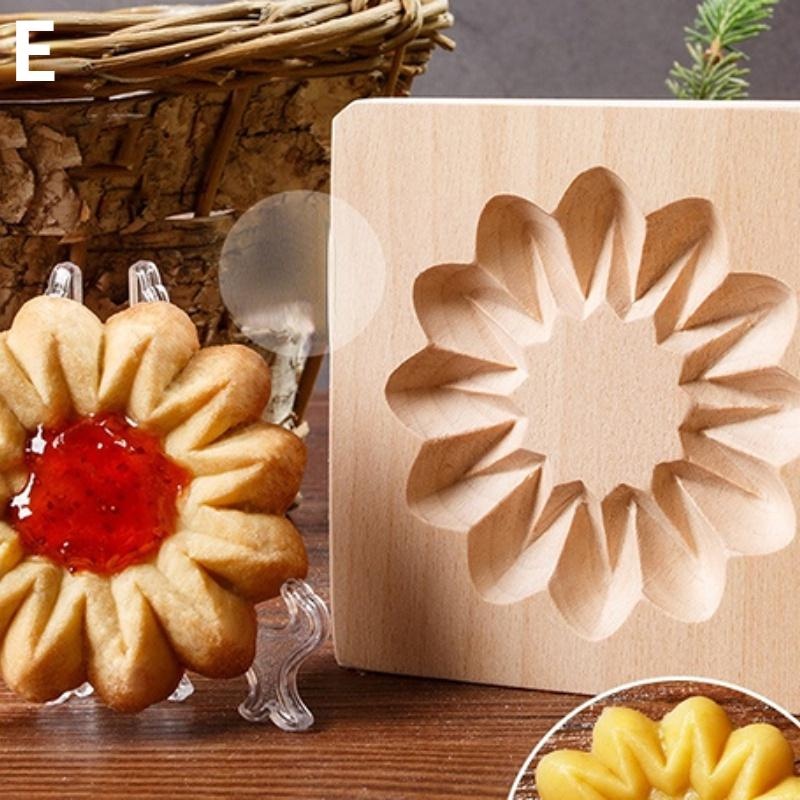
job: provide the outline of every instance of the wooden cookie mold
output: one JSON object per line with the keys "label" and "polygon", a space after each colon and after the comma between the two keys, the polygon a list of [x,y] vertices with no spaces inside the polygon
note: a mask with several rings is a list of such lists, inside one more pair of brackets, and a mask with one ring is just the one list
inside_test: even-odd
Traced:
{"label": "wooden cookie mold", "polygon": [[[800,708],[790,594],[800,592],[796,507],[800,498],[800,350],[796,345],[800,179],[800,106],[793,104],[412,103],[359,103],[336,121],[334,195],[363,215],[382,245],[387,269],[384,302],[361,336],[337,348],[336,327],[345,328],[359,284],[377,265],[362,253],[349,215],[333,213],[332,566],[335,640],[339,662],[362,668],[543,688],[590,692],[646,674],[707,674],[745,684]],[[385,157],[375,152],[369,177],[357,165],[368,141],[389,141]],[[399,130],[417,130],[413,142],[399,138]],[[776,152],[765,164],[764,143]]]}
{"label": "wooden cookie mold", "polygon": [[493,197],[481,214],[473,263],[439,265],[423,272],[414,284],[415,311],[430,343],[391,374],[385,392],[399,419],[424,441],[407,480],[408,507],[431,526],[461,531],[469,537],[469,567],[476,588],[491,602],[513,602],[547,591],[565,622],[586,638],[604,638],[619,629],[641,597],[686,623],[711,618],[721,602],[729,556],[769,554],[786,546],[795,535],[795,508],[779,476],[779,467],[800,454],[800,383],[777,365],[796,327],[797,305],[792,289],[771,277],[728,271],[727,238],[710,202],[700,199],[680,200],[645,217],[620,179],[603,167],[577,176],[552,215],[518,196]]}

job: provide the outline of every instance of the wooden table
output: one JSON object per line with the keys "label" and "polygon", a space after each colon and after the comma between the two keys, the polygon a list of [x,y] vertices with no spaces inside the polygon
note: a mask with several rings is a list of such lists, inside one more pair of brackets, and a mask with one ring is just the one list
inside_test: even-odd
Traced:
{"label": "wooden table", "polygon": [[[245,681],[213,682],[197,679],[197,693],[184,704],[163,703],[136,716],[117,715],[87,699],[54,708],[39,708],[25,704],[3,689],[0,693],[0,797],[27,798],[139,798],[152,796],[204,798],[425,798],[505,798],[519,768],[542,734],[584,698],[355,672],[337,667],[330,644],[308,662],[301,677],[301,691],[318,719],[312,733],[285,734],[270,725],[248,725],[235,711],[245,692]],[[304,488],[304,502],[293,518],[306,535],[312,567],[310,580],[326,599],[328,592],[327,496],[327,398],[315,397],[309,410],[311,463]]]}

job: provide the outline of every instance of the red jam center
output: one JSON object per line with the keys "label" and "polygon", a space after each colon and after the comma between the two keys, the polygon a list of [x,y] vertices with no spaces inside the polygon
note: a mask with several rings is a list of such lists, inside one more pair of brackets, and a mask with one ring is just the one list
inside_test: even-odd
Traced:
{"label": "red jam center", "polygon": [[10,501],[10,518],[27,552],[44,556],[72,571],[86,570],[101,574],[113,574],[132,564],[145,560],[157,550],[162,540],[174,532],[177,516],[176,499],[189,478],[187,472],[164,455],[158,437],[136,427],[121,414],[106,414],[82,419],[59,428],[40,428],[27,444],[25,461],[30,474],[25,488]]}

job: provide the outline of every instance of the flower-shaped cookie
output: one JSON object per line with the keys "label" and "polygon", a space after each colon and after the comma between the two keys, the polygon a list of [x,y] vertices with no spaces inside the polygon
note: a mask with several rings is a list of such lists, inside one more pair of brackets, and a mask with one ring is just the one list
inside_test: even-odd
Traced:
{"label": "flower-shaped cookie", "polygon": [[681,200],[645,216],[634,203],[626,186],[608,170],[596,168],[577,177],[552,215],[520,197],[498,196],[485,206],[478,225],[475,262],[434,266],[417,277],[413,303],[429,344],[394,371],[386,386],[386,397],[397,417],[423,440],[406,485],[409,508],[432,527],[465,533],[471,581],[490,602],[511,603],[547,591],[561,617],[583,638],[600,639],[619,629],[643,597],[680,621],[695,622],[711,618],[722,600],[729,557],[767,554],[785,547],[795,536],[795,508],[780,475],[782,466],[800,455],[800,385],[778,365],[796,329],[796,293],[772,277],[751,273],[729,273],[730,256],[722,225],[711,203],[698,197]]}
{"label": "flower-shaped cookie", "polygon": [[693,697],[679,704],[658,723],[630,708],[612,707],[604,710],[594,728],[591,752],[560,750],[544,755],[536,770],[537,789],[541,800],[741,800],[797,800],[800,796],[800,778],[794,776],[794,756],[790,744],[776,727],[766,724],[753,724],[735,730],[723,708],[707,697]]}
{"label": "flower-shaped cookie", "polygon": [[257,354],[237,345],[201,349],[190,318],[170,303],[141,304],[115,315],[104,324],[80,303],[60,298],[42,297],[26,302],[0,340],[0,475],[7,511],[0,528],[0,668],[7,684],[30,701],[46,701],[89,680],[105,703],[120,710],[138,710],[171,694],[186,668],[211,677],[229,677],[246,671],[254,656],[256,626],[254,603],[275,596],[286,578],[304,576],[307,562],[302,539],[285,514],[299,487],[305,461],[305,446],[289,431],[260,421],[270,392],[269,370]]}

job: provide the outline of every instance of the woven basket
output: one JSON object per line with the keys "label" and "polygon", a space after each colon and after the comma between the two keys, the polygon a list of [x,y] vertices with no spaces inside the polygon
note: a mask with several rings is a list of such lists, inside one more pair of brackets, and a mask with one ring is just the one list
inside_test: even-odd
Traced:
{"label": "woven basket", "polygon": [[[443,31],[453,23],[446,0],[250,0],[211,6],[163,6],[103,12],[28,13],[0,16],[0,322],[5,328],[22,302],[41,290],[51,265],[68,257],[84,269],[87,303],[104,317],[127,302],[127,266],[143,258],[158,263],[175,301],[193,316],[204,343],[240,339],[220,300],[216,267],[222,242],[239,213],[272,193],[296,189],[328,189],[330,125],[333,116],[354,98],[408,93],[414,77],[423,72],[434,47],[453,47]],[[50,45],[50,57],[33,59],[31,68],[56,70],[56,82],[20,84],[15,81],[15,20],[38,18],[55,20],[55,34],[37,34]],[[318,365],[311,360],[299,401],[303,403]]]}

